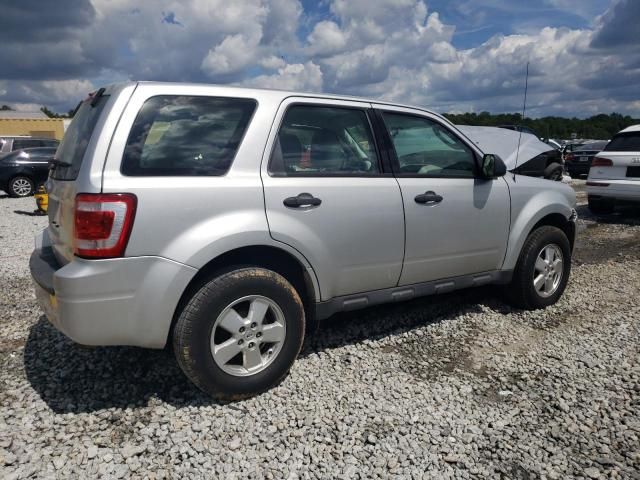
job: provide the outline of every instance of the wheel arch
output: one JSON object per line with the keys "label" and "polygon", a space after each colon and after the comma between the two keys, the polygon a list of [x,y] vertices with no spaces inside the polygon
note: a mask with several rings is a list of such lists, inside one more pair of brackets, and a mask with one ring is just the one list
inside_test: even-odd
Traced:
{"label": "wheel arch", "polygon": [[574,241],[575,241],[576,227],[575,222],[572,222],[563,215],[559,213],[551,213],[540,219],[530,230],[527,235],[529,235],[538,228],[542,226],[553,226],[558,228],[563,231],[568,238],[571,250],[573,251]]}
{"label": "wheel arch", "polygon": [[168,341],[171,337],[174,326],[182,310],[192,296],[197,291],[210,279],[214,276],[219,275],[236,267],[250,266],[265,268],[276,272],[288,280],[299,294],[303,302],[307,319],[307,331],[311,333],[317,328],[317,322],[314,315],[316,302],[320,300],[320,293],[315,274],[310,267],[306,267],[302,261],[289,251],[281,248],[269,245],[252,245],[239,247],[221,254],[211,260],[201,267],[185,288],[175,309],[168,335]]}
{"label": "wheel arch", "polygon": [[529,235],[537,228],[543,225],[548,225],[560,228],[567,235],[572,249],[575,238],[575,223],[570,220],[574,211],[567,203],[563,196],[556,192],[547,191],[539,194],[530,199],[520,210],[519,214],[512,221],[507,251],[503,265],[503,270],[514,270],[523,246]]}

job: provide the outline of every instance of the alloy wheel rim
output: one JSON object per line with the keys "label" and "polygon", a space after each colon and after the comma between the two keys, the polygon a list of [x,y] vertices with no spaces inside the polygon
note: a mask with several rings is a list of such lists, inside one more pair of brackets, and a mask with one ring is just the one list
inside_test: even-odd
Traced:
{"label": "alloy wheel rim", "polygon": [[562,279],[564,268],[563,255],[561,250],[556,244],[548,244],[542,248],[536,258],[533,276],[533,286],[539,296],[546,298],[554,294],[557,290]]}
{"label": "alloy wheel rim", "polygon": [[226,373],[236,376],[249,376],[257,374],[271,365],[281,351],[286,335],[286,325],[284,315],[277,303],[267,297],[259,295],[250,295],[238,299],[229,304],[220,314],[217,318],[212,329],[210,340],[211,353],[216,364]]}
{"label": "alloy wheel rim", "polygon": [[16,179],[13,183],[13,189],[16,193],[17,194],[21,196],[26,196],[31,190],[31,186],[29,182],[25,179],[19,178],[20,179]]}

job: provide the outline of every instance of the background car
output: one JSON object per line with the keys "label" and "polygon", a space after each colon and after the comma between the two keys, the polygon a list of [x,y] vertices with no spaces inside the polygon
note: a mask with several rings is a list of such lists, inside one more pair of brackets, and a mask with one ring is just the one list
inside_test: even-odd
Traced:
{"label": "background car", "polygon": [[598,214],[610,213],[614,210],[616,203],[625,202],[640,202],[640,124],[626,128],[618,133],[592,161],[587,182],[588,205],[592,212]]}
{"label": "background car", "polygon": [[19,136],[0,136],[0,157],[5,155],[13,151],[31,148],[48,147],[57,148],[60,142],[56,139],[41,137]]}
{"label": "background car", "polygon": [[470,139],[483,150],[495,153],[504,161],[508,170],[518,174],[548,179],[557,181],[561,181],[563,176],[563,164],[560,151],[539,140],[536,136],[525,132],[521,134],[517,131],[500,127],[492,127],[459,125],[458,128]]}
{"label": "background car", "polygon": [[48,179],[49,163],[54,157],[57,148],[49,147],[42,148],[33,148],[15,151],[6,155],[0,159],[0,188],[13,197],[24,197],[33,195],[37,187]]}
{"label": "background car", "polygon": [[606,147],[608,141],[596,141],[592,142],[586,143],[565,155],[565,168],[571,177],[576,177],[582,175],[588,175],[593,158]]}

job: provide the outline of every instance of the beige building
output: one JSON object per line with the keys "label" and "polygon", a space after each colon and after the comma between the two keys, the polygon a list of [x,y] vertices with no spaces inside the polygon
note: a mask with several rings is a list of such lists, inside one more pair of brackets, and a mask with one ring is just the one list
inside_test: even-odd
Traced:
{"label": "beige building", "polygon": [[0,136],[32,136],[52,138],[61,140],[65,130],[63,119],[56,119],[47,117],[44,113],[40,112],[0,111]]}

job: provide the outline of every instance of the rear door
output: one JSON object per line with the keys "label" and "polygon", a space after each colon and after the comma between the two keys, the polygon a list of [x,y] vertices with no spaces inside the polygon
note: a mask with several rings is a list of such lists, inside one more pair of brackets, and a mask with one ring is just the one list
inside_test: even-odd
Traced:
{"label": "rear door", "polygon": [[322,299],[396,286],[401,272],[404,249],[404,223],[401,193],[397,182],[390,172],[385,172],[376,146],[370,118],[371,109],[368,103],[304,98],[290,98],[281,103],[261,169],[267,216],[272,237],[293,247],[303,254],[313,267],[318,277]]}
{"label": "rear door", "polygon": [[497,270],[501,268],[507,245],[510,217],[510,199],[507,185],[503,178],[487,180],[478,177],[478,155],[471,146],[436,116],[409,109],[381,106],[378,114],[387,131],[392,153],[394,170],[402,191],[406,224],[406,237],[405,258],[400,285],[405,285]]}
{"label": "rear door", "polygon": [[54,148],[38,148],[28,151],[29,157],[29,165],[32,173],[32,177],[36,183],[36,187],[37,187],[46,180],[48,175],[49,161],[53,159],[56,149]]}

